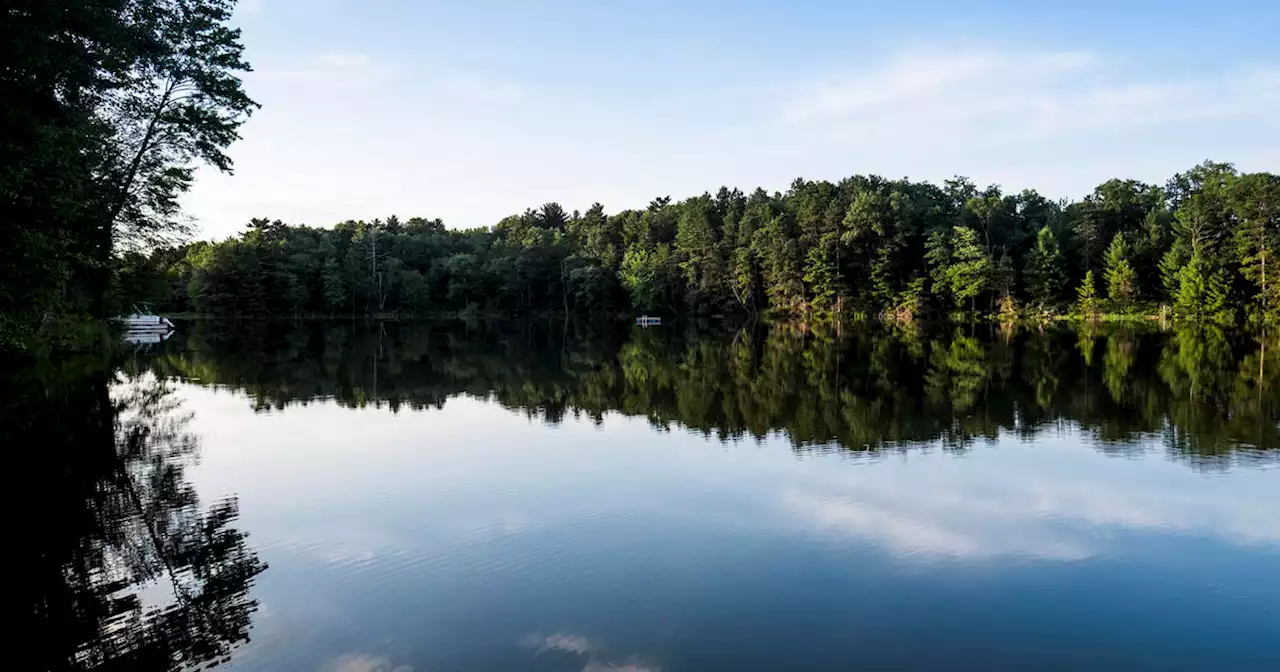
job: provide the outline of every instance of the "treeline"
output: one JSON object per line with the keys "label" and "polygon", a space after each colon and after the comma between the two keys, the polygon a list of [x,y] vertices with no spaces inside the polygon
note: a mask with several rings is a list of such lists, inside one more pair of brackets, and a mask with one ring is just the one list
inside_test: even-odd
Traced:
{"label": "treeline", "polygon": [[363,320],[339,325],[314,321],[252,330],[217,320],[198,323],[169,341],[158,355],[136,360],[159,375],[243,391],[257,409],[280,409],[321,399],[352,407],[385,406],[398,410],[438,407],[459,394],[487,398],[555,424],[572,415],[601,420],[608,412],[647,418],[658,428],[684,427],[724,440],[756,440],[783,433],[798,450],[905,451],[937,440],[958,451],[978,441],[1012,433],[1025,437],[1077,427],[1103,451],[1164,449],[1170,457],[1209,467],[1280,458],[1280,345],[1273,336],[1251,338],[1210,325],[1188,325],[1172,331],[1083,323],[1076,328],[1023,329],[990,325],[932,329],[801,327],[789,324],[736,331],[619,329],[617,323],[499,323],[492,328],[467,329],[455,323],[367,323]]}
{"label": "treeline", "polygon": [[483,229],[448,230],[440,220],[386,218],[316,229],[257,218],[239,237],[124,256],[118,276],[122,294],[152,300],[168,309],[219,315],[327,315],[561,312],[596,315],[629,311],[705,315],[770,312],[797,315],[881,316],[904,321],[925,313],[1046,314],[1153,313],[1199,321],[1265,320],[1276,316],[1280,295],[1271,251],[1280,240],[1280,176],[1269,173],[1240,174],[1229,164],[1206,162],[1172,178],[1162,187],[1129,180],[1109,180],[1077,203],[1053,202],[1032,191],[1005,195],[997,185],[981,189],[962,177],[937,185],[859,175],[838,182],[796,180],[784,194],[726,189],[677,202],[659,197],[646,208],[607,214],[599,203],[580,213],[551,202]]}
{"label": "treeline", "polygon": [[9,0],[0,14],[0,177],[0,350],[22,350],[49,343],[72,344],[91,316],[104,317],[116,309],[108,289],[123,249],[153,249],[185,234],[176,204],[200,163],[228,171],[232,164],[225,151],[256,104],[243,91],[239,74],[250,67],[243,59],[239,31],[227,26],[236,0]]}

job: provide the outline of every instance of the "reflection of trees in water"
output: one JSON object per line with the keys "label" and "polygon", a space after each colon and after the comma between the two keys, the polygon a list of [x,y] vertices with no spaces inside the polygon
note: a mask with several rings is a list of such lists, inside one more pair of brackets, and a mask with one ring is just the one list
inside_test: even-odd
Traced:
{"label": "reflection of trees in water", "polygon": [[1135,439],[1159,435],[1172,456],[1209,464],[1276,456],[1240,448],[1280,448],[1277,348],[1272,337],[1256,338],[1203,327],[1173,332],[1094,325],[1079,329],[1010,330],[984,326],[927,330],[774,327],[712,332],[675,328],[590,332],[584,324],[562,332],[562,325],[472,329],[442,325],[367,326],[313,324],[247,334],[200,325],[190,337],[187,351],[150,360],[158,372],[244,389],[260,408],[278,408],[316,398],[332,398],[343,405],[437,406],[456,394],[491,396],[504,405],[557,422],[568,412],[598,419],[607,411],[646,417],[659,426],[679,425],[721,438],[763,437],[782,430],[798,448],[835,447],[861,452],[904,448],[939,439],[950,449],[963,449],[975,439],[1010,432],[1026,437],[1070,423],[1083,429],[1100,449],[1110,452],[1144,450],[1152,443]]}
{"label": "reflection of trees in water", "polygon": [[48,370],[22,369],[11,374],[7,385],[20,393],[3,407],[8,455],[33,485],[19,503],[21,543],[19,582],[33,609],[26,640],[48,669],[87,670],[164,670],[219,660],[246,638],[256,602],[247,596],[252,581],[265,567],[247,547],[244,534],[230,526],[239,513],[235,499],[225,499],[203,510],[193,487],[183,476],[198,450],[198,438],[185,430],[190,415],[182,412],[167,385],[150,374],[111,381],[100,362],[73,362]]}

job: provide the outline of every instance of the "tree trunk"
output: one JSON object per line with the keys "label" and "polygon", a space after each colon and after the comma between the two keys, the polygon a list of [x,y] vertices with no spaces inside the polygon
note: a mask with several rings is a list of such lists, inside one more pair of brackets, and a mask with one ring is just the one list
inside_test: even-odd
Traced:
{"label": "tree trunk", "polygon": [[95,252],[98,266],[91,275],[93,282],[93,301],[92,312],[99,317],[106,317],[106,291],[110,278],[110,265],[114,234],[114,225],[128,201],[128,195],[136,178],[143,158],[149,149],[155,136],[160,117],[168,106],[176,82],[170,81],[167,85],[159,103],[153,112],[142,141],[130,163],[124,177],[116,186],[116,190],[100,230]]}

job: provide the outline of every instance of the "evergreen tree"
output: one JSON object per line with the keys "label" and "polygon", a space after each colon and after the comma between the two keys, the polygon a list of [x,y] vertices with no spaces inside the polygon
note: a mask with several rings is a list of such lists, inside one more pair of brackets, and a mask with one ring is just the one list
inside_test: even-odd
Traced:
{"label": "evergreen tree", "polygon": [[1273,319],[1280,306],[1280,284],[1273,258],[1274,250],[1280,242],[1280,176],[1267,173],[1256,173],[1243,176],[1234,181],[1229,190],[1231,207],[1236,219],[1236,226],[1232,242],[1232,254],[1244,278],[1253,284],[1255,308],[1263,319]]}
{"label": "evergreen tree", "polygon": [[976,298],[988,288],[991,272],[991,262],[979,242],[977,233],[969,227],[960,226],[953,228],[953,248],[951,258],[951,263],[946,272],[947,284],[951,291],[957,308],[962,307],[966,299],[970,305],[970,310],[974,310]]}
{"label": "evergreen tree", "polygon": [[1105,279],[1107,283],[1109,299],[1121,310],[1127,310],[1132,304],[1136,291],[1136,275],[1129,259],[1129,249],[1125,241],[1123,233],[1116,233],[1105,255]]}
{"label": "evergreen tree", "polygon": [[1190,260],[1179,272],[1179,286],[1175,298],[1174,309],[1179,316],[1195,321],[1206,321],[1221,320],[1229,318],[1230,311],[1227,304],[1228,298],[1228,287],[1221,269],[1214,268],[1199,254],[1193,254]]}
{"label": "evergreen tree", "polygon": [[830,309],[834,307],[837,294],[837,276],[833,257],[826,248],[819,246],[810,250],[806,264],[806,272],[804,279],[810,290],[812,297],[812,305],[815,309],[822,310]]}
{"label": "evergreen tree", "polygon": [[1062,256],[1053,232],[1047,227],[1042,227],[1037,235],[1036,243],[1028,257],[1024,272],[1029,298],[1042,306],[1054,305],[1059,299],[1065,279]]}
{"label": "evergreen tree", "polygon": [[1078,314],[1088,319],[1095,319],[1098,313],[1096,285],[1092,270],[1086,272],[1081,284],[1077,289],[1077,300],[1076,309]]}

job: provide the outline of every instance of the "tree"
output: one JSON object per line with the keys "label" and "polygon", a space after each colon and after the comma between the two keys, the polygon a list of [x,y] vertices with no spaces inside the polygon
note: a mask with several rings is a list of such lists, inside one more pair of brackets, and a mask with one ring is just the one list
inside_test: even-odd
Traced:
{"label": "tree", "polygon": [[1112,179],[1100,185],[1080,203],[1073,204],[1068,213],[1085,269],[1094,269],[1104,254],[1104,249],[1116,234],[1135,231],[1140,228],[1148,213],[1158,208],[1163,198],[1163,192],[1156,187],[1133,180]]}
{"label": "tree", "polygon": [[930,232],[926,244],[925,262],[928,266],[932,292],[940,300],[950,295],[949,274],[952,259],[951,238],[949,234],[949,229],[935,229]]}
{"label": "tree", "polygon": [[130,15],[144,34],[148,47],[104,94],[98,115],[108,130],[109,148],[97,173],[109,192],[103,226],[102,252],[104,261],[113,241],[152,243],[181,228],[174,216],[178,210],[177,196],[190,188],[195,163],[204,163],[229,173],[233,163],[224,150],[239,137],[238,129],[258,105],[245,94],[239,74],[251,70],[244,58],[239,30],[227,26],[235,0],[150,0],[143,11]]}
{"label": "tree", "polygon": [[692,303],[702,304],[715,302],[723,292],[723,265],[719,255],[720,225],[713,201],[709,195],[704,195],[681,204],[675,243],[680,266],[684,273],[684,280],[689,289],[687,296]]}
{"label": "tree", "polygon": [[1136,275],[1133,268],[1128,259],[1129,249],[1125,241],[1123,233],[1116,233],[1105,255],[1105,277],[1107,284],[1109,297],[1116,306],[1122,310],[1127,310],[1132,304],[1136,291]]}
{"label": "tree", "polygon": [[348,293],[343,280],[341,267],[335,257],[327,256],[324,260],[321,271],[322,292],[324,307],[328,314],[332,315],[348,305]]}
{"label": "tree", "polygon": [[1088,319],[1095,319],[1098,313],[1097,306],[1097,300],[1096,285],[1092,270],[1086,272],[1084,277],[1080,285],[1077,289],[1077,304],[1076,308],[1078,313]]}
{"label": "tree", "polygon": [[430,309],[431,303],[430,288],[422,273],[413,269],[403,269],[400,282],[403,305],[411,312],[417,314],[424,314]]}
{"label": "tree", "polygon": [[812,298],[811,304],[815,309],[825,310],[834,308],[837,295],[838,281],[833,257],[826,247],[819,246],[811,249],[806,260],[806,271],[804,277],[805,283],[809,286]]}
{"label": "tree", "polygon": [[659,250],[651,252],[642,248],[628,250],[623,260],[619,275],[620,281],[631,297],[632,305],[641,310],[652,311],[659,307],[666,290],[665,286],[667,257],[665,246],[661,246]]}
{"label": "tree", "polygon": [[1235,179],[1229,188],[1229,199],[1236,223],[1232,245],[1232,255],[1240,267],[1241,273],[1256,289],[1253,297],[1256,307],[1263,319],[1272,319],[1280,305],[1280,285],[1277,281],[1277,270],[1273,263],[1268,277],[1268,263],[1280,239],[1280,176],[1268,173],[1254,173]]}
{"label": "tree", "polygon": [[1029,255],[1024,271],[1024,276],[1029,297],[1043,307],[1055,304],[1058,300],[1065,280],[1062,256],[1053,233],[1048,227],[1042,227],[1037,235],[1036,244]]}
{"label": "tree", "polygon": [[7,269],[0,287],[0,345],[16,345],[60,314],[105,313],[114,252],[135,243],[152,242],[178,230],[176,195],[188,187],[194,164],[203,161],[225,170],[231,166],[223,151],[254,104],[243,93],[236,73],[245,69],[237,32],[227,27],[231,0],[145,0],[94,2],[46,2],[42,0],[13,0],[0,15],[4,46],[0,48],[0,99],[4,100],[0,127],[0,265]]}
{"label": "tree", "polygon": [[1175,299],[1174,310],[1180,316],[1197,322],[1223,320],[1229,317],[1228,301],[1228,286],[1221,270],[1211,266],[1200,253],[1194,253],[1190,260],[1179,272],[1179,285]]}
{"label": "tree", "polygon": [[991,268],[991,262],[980,245],[975,231],[968,227],[960,226],[952,228],[953,244],[951,263],[946,272],[947,284],[951,291],[957,307],[961,307],[966,299],[970,302],[970,310],[974,310],[975,298],[987,289]]}

